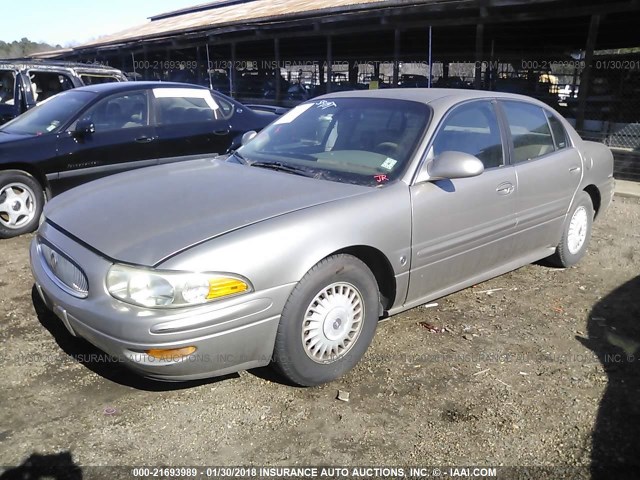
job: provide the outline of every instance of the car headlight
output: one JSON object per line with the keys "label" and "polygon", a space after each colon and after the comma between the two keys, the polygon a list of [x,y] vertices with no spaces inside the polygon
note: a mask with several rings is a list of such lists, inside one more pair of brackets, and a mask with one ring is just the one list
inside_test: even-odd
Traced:
{"label": "car headlight", "polygon": [[252,287],[248,280],[236,275],[213,273],[198,273],[163,271],[115,264],[109,270],[106,281],[107,289],[112,296],[124,302],[145,307],[168,308],[196,305],[252,291]]}

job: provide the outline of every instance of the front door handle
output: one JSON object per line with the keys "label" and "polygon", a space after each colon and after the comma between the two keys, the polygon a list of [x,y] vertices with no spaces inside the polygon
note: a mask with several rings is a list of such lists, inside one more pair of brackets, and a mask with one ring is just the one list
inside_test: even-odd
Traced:
{"label": "front door handle", "polygon": [[147,143],[151,142],[155,140],[155,137],[151,136],[152,137],[144,136],[140,136],[135,139],[135,142],[140,143]]}
{"label": "front door handle", "polygon": [[225,130],[217,130],[212,133],[215,135],[223,136],[229,134],[230,130],[231,129],[227,129]]}
{"label": "front door handle", "polygon": [[515,186],[509,182],[506,182],[501,184],[496,188],[496,192],[501,195],[508,195],[514,192],[515,190]]}

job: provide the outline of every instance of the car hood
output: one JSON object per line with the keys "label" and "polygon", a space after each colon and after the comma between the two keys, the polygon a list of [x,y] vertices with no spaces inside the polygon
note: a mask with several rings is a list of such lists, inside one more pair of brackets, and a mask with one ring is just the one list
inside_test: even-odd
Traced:
{"label": "car hood", "polygon": [[115,260],[140,265],[155,266],[168,257],[197,244],[235,230],[287,213],[367,192],[371,188],[321,180],[275,171],[229,163],[216,159],[205,159],[145,168],[112,176],[77,187],[53,199],[45,208],[45,216],[48,221],[90,247]]}
{"label": "car hood", "polygon": [[0,130],[0,144],[13,142],[27,140],[34,138],[34,135],[20,134],[16,134],[10,133]]}

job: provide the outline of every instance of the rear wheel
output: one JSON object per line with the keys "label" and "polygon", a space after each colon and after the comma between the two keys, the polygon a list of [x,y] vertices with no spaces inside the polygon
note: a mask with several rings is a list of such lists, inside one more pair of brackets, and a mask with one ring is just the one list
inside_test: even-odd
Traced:
{"label": "rear wheel", "polygon": [[297,285],[284,307],[277,333],[274,355],[275,367],[287,378],[298,385],[307,386],[318,385],[338,378],[356,365],[370,344],[377,326],[379,307],[378,285],[372,273],[364,263],[355,257],[341,254],[329,257],[312,268]]}
{"label": "rear wheel", "polygon": [[19,171],[0,172],[0,238],[9,238],[33,231],[37,228],[44,202],[44,193],[39,183],[28,173]]}
{"label": "rear wheel", "polygon": [[562,238],[554,254],[547,259],[552,265],[560,267],[569,267],[576,264],[583,257],[587,250],[591,234],[593,220],[594,216],[593,205],[591,198],[586,192],[580,192],[576,197],[574,204],[565,222]]}

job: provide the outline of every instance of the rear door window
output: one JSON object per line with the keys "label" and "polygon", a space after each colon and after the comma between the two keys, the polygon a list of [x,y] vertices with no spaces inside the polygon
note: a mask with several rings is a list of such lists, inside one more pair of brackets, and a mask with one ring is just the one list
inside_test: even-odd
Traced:
{"label": "rear door window", "polygon": [[221,109],[208,90],[177,88],[159,88],[153,90],[156,118],[157,125],[175,125],[210,121],[222,118],[222,114]]}
{"label": "rear door window", "polygon": [[520,163],[535,159],[542,156],[555,151],[554,141],[545,111],[539,106],[522,102],[510,101],[503,101],[502,104],[505,114],[513,143],[513,159],[514,163]]}

